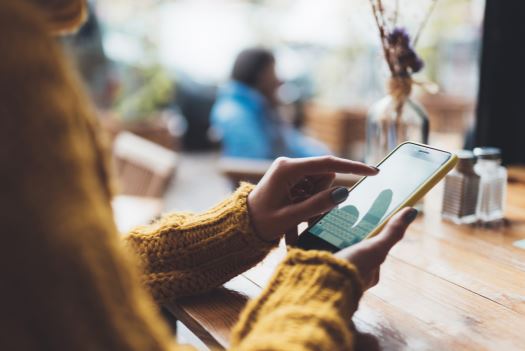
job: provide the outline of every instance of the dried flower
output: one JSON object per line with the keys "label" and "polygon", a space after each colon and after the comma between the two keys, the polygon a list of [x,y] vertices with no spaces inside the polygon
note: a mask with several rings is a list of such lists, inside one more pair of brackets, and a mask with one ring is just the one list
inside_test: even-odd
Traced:
{"label": "dried flower", "polygon": [[410,39],[409,35],[405,29],[405,28],[400,27],[396,27],[389,35],[388,33],[388,40],[389,44],[394,45],[406,45],[404,46],[410,45]]}
{"label": "dried flower", "polygon": [[[398,6],[396,0],[395,12],[393,16],[386,16],[382,0],[370,0],[374,16],[380,35],[385,58],[393,77],[410,77],[413,73],[417,73],[424,67],[424,63],[415,51],[414,47],[418,40],[422,30],[428,20],[437,0],[432,0],[432,3],[416,35],[414,42],[412,42],[409,34],[404,27],[396,27]],[[394,18],[394,23],[388,23],[388,18]]]}
{"label": "dried flower", "polygon": [[404,28],[398,27],[388,34],[387,41],[389,46],[390,56],[394,70],[394,75],[399,76],[406,76],[419,71],[423,68],[423,62],[419,56],[417,55],[410,42],[410,36]]}

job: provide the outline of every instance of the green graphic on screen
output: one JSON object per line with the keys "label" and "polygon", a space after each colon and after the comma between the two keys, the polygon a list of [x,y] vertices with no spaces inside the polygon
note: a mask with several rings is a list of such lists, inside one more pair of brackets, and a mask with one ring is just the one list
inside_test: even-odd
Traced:
{"label": "green graphic on screen", "polygon": [[359,213],[358,209],[352,205],[345,206],[341,208],[335,209],[318,222],[315,226],[311,228],[310,232],[316,235],[338,247],[346,247],[354,244],[362,240],[378,225],[390,206],[393,196],[392,190],[386,189],[381,192],[377,197],[369,210],[357,224]]}

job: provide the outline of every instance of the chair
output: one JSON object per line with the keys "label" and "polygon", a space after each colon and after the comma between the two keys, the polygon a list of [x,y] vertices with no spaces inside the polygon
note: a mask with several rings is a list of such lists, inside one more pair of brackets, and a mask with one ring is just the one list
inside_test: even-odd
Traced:
{"label": "chair", "polygon": [[455,96],[448,95],[443,93],[432,95],[427,93],[419,95],[418,99],[427,111],[431,127],[434,132],[449,133],[457,133],[463,135],[472,124],[474,117],[475,104],[471,99]]}
{"label": "chair", "polygon": [[345,108],[332,108],[321,104],[312,103],[305,105],[305,121],[304,125],[306,133],[323,142],[338,156],[359,160],[364,157],[366,126],[366,109],[361,107]]}
{"label": "chair", "polygon": [[113,153],[116,169],[119,189],[119,193],[127,195],[162,198],[171,179],[175,173],[178,155],[173,151],[131,133],[127,132],[121,132],[116,136],[113,146]]}

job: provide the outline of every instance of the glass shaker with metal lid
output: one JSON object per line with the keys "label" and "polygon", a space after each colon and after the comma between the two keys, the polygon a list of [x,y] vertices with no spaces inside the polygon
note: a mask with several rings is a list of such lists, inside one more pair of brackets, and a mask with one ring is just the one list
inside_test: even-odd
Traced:
{"label": "glass shaker with metal lid", "polygon": [[454,170],[447,175],[445,179],[445,186],[442,209],[442,218],[453,222],[457,224],[470,224],[477,221],[477,216],[476,214],[480,177],[474,170],[475,157],[472,151],[462,150],[456,153],[459,160],[457,165]]}
{"label": "glass shaker with metal lid", "polygon": [[480,187],[477,208],[477,213],[478,219],[485,223],[498,221],[504,219],[504,208],[506,199],[507,171],[501,164],[501,153],[500,149],[491,147],[480,147],[474,149],[474,153],[478,160],[474,168],[475,172],[480,175]]}

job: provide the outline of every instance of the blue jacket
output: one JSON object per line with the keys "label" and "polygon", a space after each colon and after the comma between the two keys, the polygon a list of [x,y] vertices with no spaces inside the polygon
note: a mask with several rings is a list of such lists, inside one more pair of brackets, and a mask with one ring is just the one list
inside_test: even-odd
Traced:
{"label": "blue jacket", "polygon": [[328,148],[321,143],[301,133],[281,120],[274,109],[267,103],[265,98],[258,91],[238,82],[230,82],[220,90],[218,98],[211,112],[211,120],[214,131],[221,137],[224,156],[245,158],[268,159],[273,159],[280,156],[295,157],[306,157],[330,154]]}

